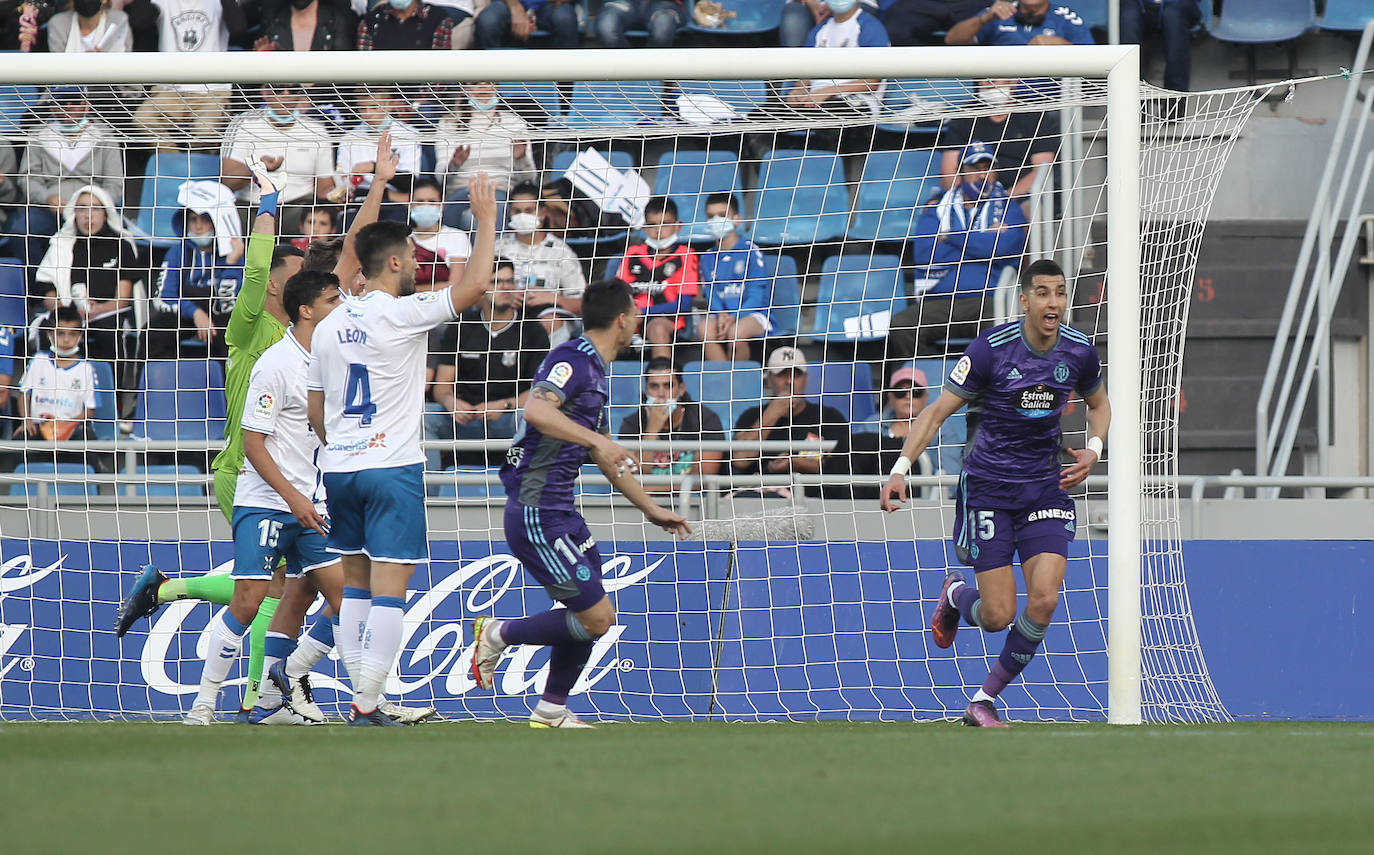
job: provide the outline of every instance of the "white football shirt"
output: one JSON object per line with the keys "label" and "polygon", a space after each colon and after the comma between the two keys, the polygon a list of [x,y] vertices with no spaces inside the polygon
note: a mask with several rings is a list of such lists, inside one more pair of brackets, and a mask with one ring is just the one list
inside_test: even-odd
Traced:
{"label": "white football shirt", "polygon": [[[289,328],[283,338],[268,348],[256,362],[251,373],[242,418],[242,429],[266,435],[265,448],[283,475],[296,490],[316,504],[323,502],[325,494],[317,462],[321,447],[308,421],[308,400],[305,379],[309,363],[309,354]],[[235,493],[235,506],[290,511],[288,504],[256,471],[251,462],[245,458]]]}
{"label": "white football shirt", "polygon": [[70,421],[84,420],[87,411],[96,408],[96,382],[92,364],[84,359],[64,368],[58,366],[49,352],[45,351],[34,356],[27,367],[20,390],[29,396],[29,417]]}
{"label": "white football shirt", "polygon": [[436,326],[455,319],[449,288],[397,298],[383,291],[371,291],[333,311],[314,331],[309,366],[309,389],[324,391],[325,428],[328,442],[320,458],[322,472],[351,472],[424,463],[425,457],[421,446],[428,333]]}

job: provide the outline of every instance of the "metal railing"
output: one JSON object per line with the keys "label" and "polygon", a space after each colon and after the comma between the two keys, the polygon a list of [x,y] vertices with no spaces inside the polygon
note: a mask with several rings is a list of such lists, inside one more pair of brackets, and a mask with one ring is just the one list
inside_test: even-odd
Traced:
{"label": "metal railing", "polygon": [[[1303,239],[1256,405],[1256,474],[1274,476],[1285,474],[1292,455],[1313,378],[1317,381],[1317,449],[1319,474],[1328,474],[1331,433],[1331,317],[1347,272],[1359,230],[1360,212],[1374,159],[1366,156],[1362,170],[1357,168],[1370,111],[1374,109],[1374,97],[1366,96],[1364,105],[1356,106],[1359,90],[1374,41],[1374,20],[1365,27],[1357,49],[1329,153]],[[1347,217],[1347,229],[1335,258],[1330,255],[1341,213]],[[1345,201],[1357,172],[1361,177],[1347,210]],[[1307,276],[1315,251],[1316,261],[1312,276]],[[1354,134],[1347,129],[1354,118]]]}

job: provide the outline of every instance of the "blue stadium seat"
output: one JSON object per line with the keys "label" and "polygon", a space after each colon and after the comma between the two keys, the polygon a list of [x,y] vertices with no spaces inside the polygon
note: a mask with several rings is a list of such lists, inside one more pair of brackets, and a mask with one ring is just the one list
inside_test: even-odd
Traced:
{"label": "blue stadium seat", "polygon": [[610,432],[619,437],[622,422],[640,406],[643,399],[644,367],[638,360],[621,360],[610,363],[608,416]]}
{"label": "blue stadium seat", "polygon": [[28,322],[28,315],[26,303],[27,285],[23,262],[18,258],[6,257],[0,259],[0,325],[8,326],[18,334],[22,334]]}
{"label": "blue stadium seat", "polygon": [[1263,3],[1228,2],[1223,5],[1219,20],[1213,21],[1211,15],[1204,14],[1204,20],[1211,35],[1221,41],[1242,44],[1275,43],[1295,39],[1315,25],[1315,9],[1313,0],[1267,0]]}
{"label": "blue stadium seat", "polygon": [[732,431],[739,417],[751,407],[761,406],[763,395],[763,368],[759,363],[748,361],[735,362],[695,361],[686,364],[683,368],[685,385],[690,396],[717,414],[726,433]]}
{"label": "blue stadium seat", "polygon": [[576,129],[603,128],[641,124],[657,120],[662,114],[662,83],[656,80],[633,81],[578,81],[574,83],[566,121],[568,127]]}
{"label": "blue stadium seat", "polygon": [[679,93],[686,95],[706,95],[714,98],[730,107],[742,116],[747,114],[761,106],[767,101],[769,93],[767,83],[763,81],[735,80],[721,81],[682,81],[678,83]]}
{"label": "blue stadium seat", "polygon": [[91,423],[91,429],[95,440],[110,441],[116,439],[118,431],[118,415],[113,364],[105,361],[92,361],[96,384],[96,406]]}
{"label": "blue stadium seat", "polygon": [[[31,462],[17,466],[14,472],[19,475],[84,474],[94,474],[94,468],[85,464],[62,462],[57,463],[39,462]],[[49,484],[49,496],[98,496],[98,488],[97,484],[60,483],[52,480]],[[35,497],[39,492],[39,484],[32,482],[26,483],[11,483],[8,495]]]}
{"label": "blue stadium seat", "polygon": [[807,374],[807,395],[822,404],[838,410],[850,425],[857,425],[872,419],[877,414],[870,367],[866,362],[829,362],[809,366]]}
{"label": "blue stadium seat", "polygon": [[[950,474],[957,474],[962,470],[963,451],[967,436],[966,409],[961,409],[943,422],[928,451],[937,470]],[[934,358],[913,360],[913,365],[925,374],[928,386],[926,402],[927,406],[940,395],[945,379],[956,364],[958,359],[945,360]]]}
{"label": "blue stadium seat", "polygon": [[[723,33],[743,35],[766,33],[778,29],[782,9],[788,0],[722,0],[722,5],[725,10],[735,12],[735,17],[726,20],[722,28],[707,28],[691,23],[688,28],[702,33]],[[691,11],[695,4],[694,0],[689,0],[688,21],[692,20]]]}
{"label": "blue stadium seat", "polygon": [[894,314],[906,306],[901,276],[899,257],[892,255],[872,255],[853,253],[829,257],[823,263],[815,315],[810,336],[817,339],[840,341],[870,341],[886,337],[886,326],[882,322],[881,312]]}
{"label": "blue stadium seat", "polygon": [[1322,30],[1343,32],[1355,32],[1362,31],[1367,23],[1374,18],[1374,5],[1367,0],[1326,0],[1324,11],[1317,24]]}
{"label": "blue stadium seat", "polygon": [[882,110],[889,118],[878,126],[880,129],[902,133],[915,131],[933,133],[939,130],[940,121],[936,116],[926,119],[893,115],[923,103],[930,105],[932,114],[936,111],[969,103],[974,100],[975,93],[972,81],[961,79],[892,79],[886,81]]}
{"label": "blue stadium seat", "polygon": [[842,160],[832,152],[779,149],[764,154],[759,167],[759,191],[754,219],[753,240],[760,245],[779,246],[805,245],[839,238],[844,234],[849,218],[849,200]]}
{"label": "blue stadium seat", "polygon": [[[38,87],[29,85],[9,85],[0,87],[0,135],[20,134],[22,121],[30,109],[38,102],[40,95]],[[17,157],[23,152],[16,152]]]}
{"label": "blue stadium seat", "polygon": [[146,363],[141,381],[135,416],[148,440],[204,440],[217,439],[223,436],[227,409],[222,368],[219,362],[211,360],[181,359],[177,360],[150,360]]}
{"label": "blue stadium seat", "polygon": [[[440,485],[437,495],[440,498],[456,498],[479,499],[500,498],[504,497],[504,489],[500,483],[483,484],[455,484],[449,483]],[[443,471],[448,472],[466,474],[494,474],[499,473],[501,467],[489,467],[477,465],[462,465],[457,467],[451,466]]]}
{"label": "blue stadium seat", "polygon": [[794,335],[800,330],[801,296],[795,259],[791,256],[771,253],[763,253],[765,271],[768,276],[773,277],[772,294],[772,317],[775,324],[771,336],[787,336]]}
{"label": "blue stadium seat", "polygon": [[533,102],[551,119],[562,118],[563,106],[558,84],[552,81],[529,81],[527,82],[503,82],[498,85],[498,92],[503,98]]}
{"label": "blue stadium seat", "polygon": [[170,247],[177,243],[179,237],[172,218],[180,209],[177,199],[180,186],[188,180],[217,180],[220,173],[220,157],[212,154],[177,152],[160,152],[152,155],[146,166],[140,197],[140,205],[136,222],[139,229],[150,237],[153,247]]}
{"label": "blue stadium seat", "polygon": [[848,237],[861,240],[890,241],[907,241],[914,233],[919,210],[932,195],[940,190],[940,153],[933,149],[912,149],[900,151],[875,151],[868,154],[859,183],[855,205],[855,219],[848,232]]}
{"label": "blue stadium seat", "polygon": [[669,150],[658,159],[653,192],[655,196],[670,196],[676,204],[680,220],[684,225],[682,232],[683,238],[690,241],[714,240],[704,231],[706,197],[715,192],[730,192],[742,197],[739,162],[736,155],[730,151]]}
{"label": "blue stadium seat", "polygon": [[[145,482],[136,484],[135,491],[137,496],[158,497],[197,497],[205,495],[204,487],[198,484],[158,482],[152,483]],[[179,465],[164,464],[160,465],[137,466],[135,475],[149,474],[154,475],[190,475],[197,476],[201,474],[196,467],[188,465]]]}

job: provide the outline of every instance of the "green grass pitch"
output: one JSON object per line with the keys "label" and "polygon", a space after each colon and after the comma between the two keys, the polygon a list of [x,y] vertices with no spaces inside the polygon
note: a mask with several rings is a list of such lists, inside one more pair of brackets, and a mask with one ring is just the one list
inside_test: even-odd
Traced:
{"label": "green grass pitch", "polygon": [[1374,851],[1374,724],[1273,723],[1194,726],[1020,725],[1008,731],[982,731],[945,724],[615,724],[583,732],[538,731],[507,723],[433,723],[406,729],[185,727],[174,724],[0,724],[0,851],[19,853],[421,853],[842,853],[974,852],[1121,853],[1326,853]]}

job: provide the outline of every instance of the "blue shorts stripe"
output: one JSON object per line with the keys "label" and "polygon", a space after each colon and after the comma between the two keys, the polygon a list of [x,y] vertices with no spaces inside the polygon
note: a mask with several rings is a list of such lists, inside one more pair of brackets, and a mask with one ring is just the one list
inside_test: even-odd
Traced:
{"label": "blue shorts stripe", "polygon": [[532,508],[528,509],[532,514],[533,526],[531,530],[531,541],[539,551],[550,571],[558,582],[567,581],[569,577],[568,570],[558,559],[557,555],[547,542],[538,508]]}

